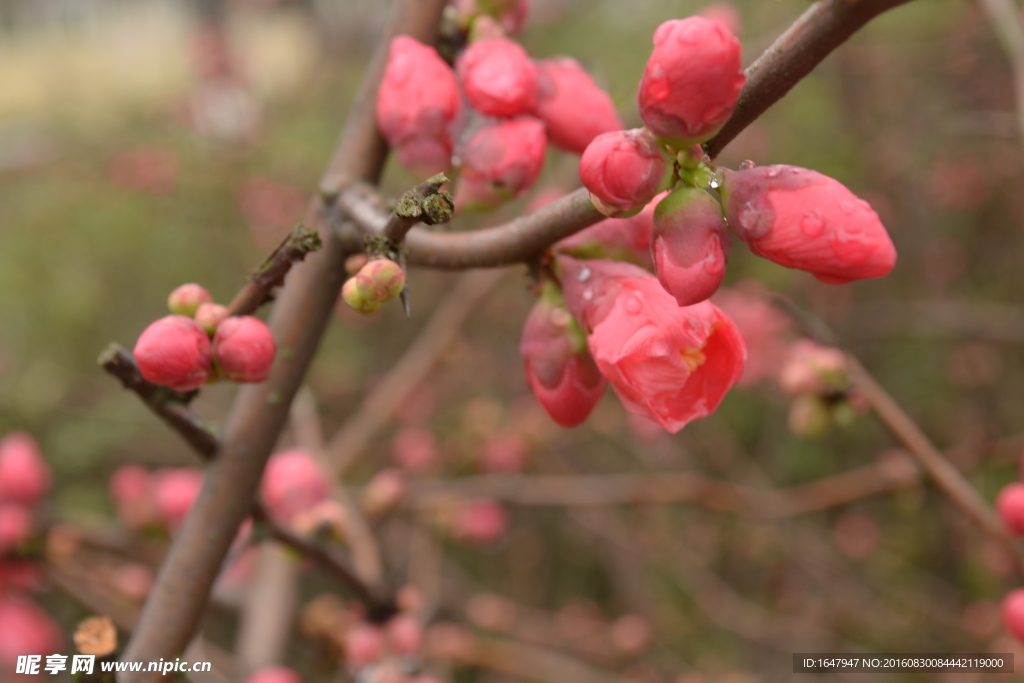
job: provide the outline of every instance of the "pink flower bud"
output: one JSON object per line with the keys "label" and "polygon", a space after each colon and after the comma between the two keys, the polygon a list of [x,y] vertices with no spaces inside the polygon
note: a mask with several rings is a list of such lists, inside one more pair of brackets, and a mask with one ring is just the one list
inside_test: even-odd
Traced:
{"label": "pink flower bud", "polygon": [[666,197],[667,193],[659,194],[637,214],[626,218],[607,218],[557,243],[556,250],[579,259],[606,259],[626,261],[652,271],[654,267],[651,255],[651,237],[653,232],[655,208],[660,199]]}
{"label": "pink flower bud", "polygon": [[556,58],[536,62],[539,88],[537,102],[533,114],[546,124],[548,140],[555,146],[577,154],[582,154],[595,137],[603,133],[620,130],[624,128],[609,95],[599,87],[576,60],[569,58]]}
{"label": "pink flower bud", "polygon": [[488,500],[478,500],[465,503],[460,506],[455,521],[454,533],[456,537],[466,542],[476,544],[486,544],[494,542],[504,534],[509,525],[508,515],[503,506],[496,501]]}
{"label": "pink flower bud", "polygon": [[[507,431],[486,438],[482,445],[481,464],[483,470],[492,473],[519,473],[524,469],[529,453],[529,446],[521,435],[515,432]],[[595,366],[594,372],[599,377]],[[601,383],[603,389],[603,379]]]}
{"label": "pink flower bud", "polygon": [[456,191],[455,202],[459,210],[486,210],[495,208],[504,202],[522,195],[533,185],[540,173],[544,163],[546,147],[546,137],[543,123],[534,118],[522,116],[513,119],[487,124],[472,134],[461,150],[462,171]]}
{"label": "pink flower bud", "polygon": [[379,628],[366,622],[358,622],[349,629],[345,637],[345,658],[350,665],[358,669],[374,662],[381,656],[383,648],[383,636]]}
{"label": "pink flower bud", "polygon": [[380,311],[381,304],[367,299],[362,295],[357,279],[354,275],[344,282],[341,293],[342,299],[349,308],[364,315],[371,315]]}
{"label": "pink flower bud", "polygon": [[112,475],[108,484],[108,490],[117,508],[118,516],[128,528],[139,529],[158,522],[160,514],[154,499],[154,479],[144,467],[134,464],[120,466]]}
{"label": "pink flower bud", "polygon": [[385,634],[391,649],[398,654],[412,654],[418,651],[422,643],[423,637],[423,630],[416,618],[408,614],[399,614],[389,620],[385,626]]}
{"label": "pink flower bud", "polygon": [[397,465],[408,472],[414,474],[424,474],[430,471],[437,461],[439,456],[439,449],[437,439],[432,432],[426,429],[411,427],[406,427],[397,433],[391,443],[392,458]]}
{"label": "pink flower bud", "polygon": [[371,516],[379,516],[398,506],[406,496],[408,487],[405,477],[398,469],[384,469],[372,477],[362,492],[361,501],[364,511]]}
{"label": "pink flower bud", "polygon": [[655,212],[651,249],[659,282],[676,300],[680,306],[689,306],[708,299],[720,286],[725,273],[727,246],[727,230],[719,202],[703,190],[681,184],[675,190],[659,203]]}
{"label": "pink flower bud", "polygon": [[179,315],[170,315],[154,322],[145,329],[137,341],[133,353],[141,373],[145,379],[154,384],[166,386],[179,391],[192,391],[205,383],[211,368],[211,347],[209,338],[203,329],[191,318]]}
{"label": "pink flower bud", "polygon": [[1002,605],[1002,613],[1004,625],[1009,633],[1018,640],[1024,642],[1024,588],[1019,588],[1010,592],[1004,599]]}
{"label": "pink flower bud", "polygon": [[520,32],[526,20],[529,10],[529,0],[455,0],[454,4],[456,21],[464,30],[473,25],[475,29],[481,14],[491,16],[498,20],[503,30],[509,34],[516,34]]}
{"label": "pink flower bud", "polygon": [[302,683],[302,680],[298,673],[289,668],[281,666],[269,666],[258,670],[247,679],[246,683]]}
{"label": "pink flower bud", "polygon": [[400,35],[393,39],[390,48],[389,59],[379,90],[376,108],[378,126],[391,147],[396,148],[403,164],[417,174],[430,175],[450,168],[452,143],[451,128],[460,116],[462,104],[455,75],[433,48],[425,45],[408,36]]}
{"label": "pink flower bud", "polygon": [[673,178],[673,162],[651,133],[644,128],[605,133],[596,137],[583,153],[580,164],[580,179],[591,195],[592,202],[601,213],[611,217],[624,214],[635,213],[662,191],[669,188]]}
{"label": "pink flower bud", "polygon": [[860,279],[881,277],[889,273],[896,263],[896,251],[877,215],[865,201],[859,199],[839,182],[811,170],[790,166],[776,165],[726,172],[722,192],[729,224],[737,236],[757,255],[784,266],[810,272],[820,281],[830,284],[841,284]]}
{"label": "pink flower bud", "polygon": [[154,476],[154,491],[156,503],[162,520],[171,531],[176,530],[184,520],[195,500],[198,496],[203,484],[203,471],[193,468],[165,468],[155,471]]}
{"label": "pink flower bud", "polygon": [[27,507],[33,506],[49,491],[51,480],[50,470],[34,438],[26,432],[10,432],[0,442],[0,502],[12,502]]}
{"label": "pink flower bud", "polygon": [[27,509],[19,505],[11,503],[2,503],[0,507],[0,555],[16,547],[31,536],[32,529],[32,517]]}
{"label": "pink flower bud", "polygon": [[517,43],[506,38],[493,37],[474,41],[459,57],[456,67],[456,71],[470,104],[483,115],[495,117],[510,117],[526,113],[533,109],[537,99],[537,69],[524,49]]}
{"label": "pink flower bud", "polygon": [[742,46],[722,23],[695,16],[680,20],[670,20],[659,26],[654,35],[654,49],[647,63],[638,91],[638,104],[643,122],[656,136],[667,141],[677,150],[710,139],[730,117],[746,78],[741,69]]}
{"label": "pink flower bud", "polygon": [[681,308],[650,273],[630,264],[605,260],[579,261],[570,257],[558,256],[557,263],[564,289],[566,305],[588,333],[588,346],[597,365],[629,411],[654,419],[673,434],[691,421],[706,416],[715,410],[726,393],[741,377],[746,353],[744,342],[733,322],[709,301]]}
{"label": "pink flower bud", "polygon": [[586,348],[586,342],[581,330],[565,308],[549,300],[541,299],[535,305],[525,323],[520,348],[528,383],[536,398],[555,422],[564,427],[576,426],[587,418],[604,393],[605,381]]}
{"label": "pink flower bud", "polygon": [[1015,535],[1024,536],[1024,483],[1016,482],[1005,486],[997,497],[996,507],[1006,527]]}
{"label": "pink flower bud", "polygon": [[355,286],[362,300],[378,306],[399,297],[405,286],[405,274],[397,263],[389,259],[373,259],[362,267],[355,277]]}
{"label": "pink flower bud", "polygon": [[10,672],[14,672],[19,655],[38,655],[45,656],[65,651],[64,640],[60,627],[48,614],[32,602],[17,600],[7,597],[0,597],[0,666]]}
{"label": "pink flower bud", "polygon": [[778,377],[789,351],[788,342],[792,335],[792,325],[790,319],[777,308],[769,303],[761,292],[764,288],[759,281],[747,280],[734,287],[720,290],[712,301],[734,321],[746,343],[748,356],[740,386],[751,385],[763,380]]}
{"label": "pink flower bud", "polygon": [[786,393],[794,396],[808,394],[823,395],[846,388],[848,381],[846,358],[842,351],[836,348],[823,346],[810,340],[803,339],[796,342],[791,346],[787,357],[779,375],[780,388]]}
{"label": "pink flower bud", "polygon": [[220,304],[212,303],[202,303],[196,311],[194,318],[197,323],[212,337],[221,323],[230,316],[227,307]]}
{"label": "pink flower bud", "polygon": [[168,297],[168,307],[172,314],[193,317],[200,305],[214,301],[212,295],[203,287],[194,283],[190,283],[179,286]]}
{"label": "pink flower bud", "polygon": [[113,573],[112,582],[117,590],[123,595],[133,600],[142,601],[148,594],[153,582],[153,571],[145,565],[137,563],[127,563],[117,568]]}
{"label": "pink flower bud", "polygon": [[298,448],[276,453],[268,461],[261,483],[261,492],[268,511],[275,518],[287,524],[298,514],[313,507],[329,497],[331,486],[329,476],[314,456],[302,449]]}
{"label": "pink flower bud", "polygon": [[262,320],[252,316],[240,316],[227,318],[218,326],[213,343],[213,354],[222,375],[231,381],[257,383],[265,380],[269,373],[276,351],[276,343],[268,327]]}

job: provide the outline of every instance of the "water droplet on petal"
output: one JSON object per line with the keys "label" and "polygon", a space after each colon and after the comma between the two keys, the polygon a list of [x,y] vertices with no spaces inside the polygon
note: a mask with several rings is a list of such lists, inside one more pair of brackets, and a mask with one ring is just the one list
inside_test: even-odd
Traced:
{"label": "water droplet on petal", "polygon": [[754,229],[760,217],[760,212],[752,202],[747,202],[740,211],[738,216],[740,225],[744,230],[750,231]]}
{"label": "water droplet on petal", "polygon": [[814,211],[807,213],[803,218],[800,225],[802,232],[808,237],[813,238],[819,236],[824,231],[825,224],[821,217]]}
{"label": "water droplet on petal", "polygon": [[583,299],[588,301],[592,300],[594,296],[594,292],[591,287],[587,287],[582,294]]}
{"label": "water droplet on petal", "polygon": [[855,208],[854,204],[852,202],[844,200],[839,202],[838,204],[839,210],[848,215],[853,213]]}
{"label": "water droplet on petal", "polygon": [[639,314],[643,309],[643,303],[638,296],[633,295],[629,296],[625,304],[626,311],[631,314]]}
{"label": "water droplet on petal", "polygon": [[756,166],[755,162],[751,160],[745,160],[740,163],[739,168],[742,170],[749,170],[755,168]]}
{"label": "water droplet on petal", "polygon": [[765,173],[765,178],[775,178],[780,175],[781,169],[777,166],[773,166],[768,169]]}
{"label": "water droplet on petal", "polygon": [[580,270],[577,275],[577,281],[584,282],[588,280],[591,274],[591,271],[589,267],[584,266]]}

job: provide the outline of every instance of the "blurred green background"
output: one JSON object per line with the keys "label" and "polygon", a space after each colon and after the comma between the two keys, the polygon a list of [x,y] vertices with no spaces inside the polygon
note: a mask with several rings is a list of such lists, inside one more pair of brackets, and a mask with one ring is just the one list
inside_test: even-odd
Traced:
{"label": "blurred green background", "polygon": [[[20,428],[36,436],[55,472],[54,511],[71,519],[112,518],[105,481],[120,463],[193,464],[188,448],[96,365],[96,355],[112,340],[129,347],[147,323],[165,314],[165,296],[181,282],[199,282],[226,303],[253,268],[297,220],[328,159],[386,8],[370,2],[237,2],[228,24],[244,87],[242,100],[221,102],[199,116],[191,6],[173,2],[68,2],[0,1],[0,434]],[[720,162],[792,163],[828,173],[871,202],[889,229],[900,257],[888,278],[833,288],[733,248],[727,282],[756,278],[823,317],[990,501],[1016,474],[1024,420],[1024,309],[1019,300],[1024,287],[1024,151],[1016,123],[1012,69],[978,3],[917,0],[874,21],[729,146]],[[998,619],[998,601],[1016,581],[1004,556],[927,485],[783,522],[722,515],[692,506],[626,509],[616,518],[641,538],[655,524],[668,524],[680,546],[750,603],[838,635],[839,641],[877,652],[1010,652]],[[716,414],[674,436],[637,439],[611,391],[588,423],[570,432],[546,427],[533,434],[532,473],[687,470],[748,483],[785,487],[872,463],[895,442],[871,416],[816,440],[801,440],[786,430],[786,401],[775,392],[734,390]],[[515,509],[513,529],[505,543],[488,551],[449,549],[471,584],[550,612],[581,604],[610,618],[635,610],[608,546],[559,509]],[[466,473],[474,445],[465,427],[483,413],[512,428],[530,403],[517,350],[521,324],[532,303],[523,267],[510,274],[478,310],[430,383],[438,409],[428,423],[442,441],[447,474]],[[704,589],[662,559],[634,573],[656,633],[650,655],[622,668],[637,680],[789,681],[787,647],[766,645],[707,614],[693,593]],[[581,61],[611,93],[628,125],[636,125],[635,89],[657,24],[698,11],[703,3],[682,1],[534,0],[534,15],[521,40],[535,58],[567,54]],[[414,315],[407,321],[395,305],[371,321],[338,311],[308,380],[333,430],[414,338],[455,275],[414,269],[410,276]],[[808,6],[800,0],[739,0],[747,64]],[[215,424],[225,415],[235,389],[219,384],[204,391],[195,409]],[[388,462],[387,432],[352,477],[359,483]],[[546,178],[570,189],[574,161],[552,152]],[[330,674],[296,642],[293,663],[316,681]],[[416,180],[391,163],[383,187],[395,196]],[[80,613],[55,592],[43,602],[69,626]],[[963,676],[871,676],[871,680],[981,680]],[[526,199],[501,214],[515,216]],[[219,120],[203,131],[203,115]]]}

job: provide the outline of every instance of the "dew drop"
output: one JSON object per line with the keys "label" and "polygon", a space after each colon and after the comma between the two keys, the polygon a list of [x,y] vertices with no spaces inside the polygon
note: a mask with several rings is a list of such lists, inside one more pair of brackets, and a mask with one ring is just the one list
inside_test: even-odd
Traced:
{"label": "dew drop", "polygon": [[839,210],[845,214],[849,215],[853,213],[855,208],[854,203],[845,200],[838,203]]}
{"label": "dew drop", "polygon": [[768,169],[765,173],[765,178],[775,178],[780,175],[781,169],[777,166],[773,166]]}
{"label": "dew drop", "polygon": [[739,168],[742,170],[749,170],[755,168],[756,166],[755,162],[751,160],[745,160],[740,163]]}
{"label": "dew drop", "polygon": [[643,302],[635,295],[628,298],[625,304],[626,311],[631,314],[639,314],[643,309]]}
{"label": "dew drop", "polygon": [[587,287],[582,294],[583,299],[588,301],[592,300],[594,296],[594,292],[591,287]]}
{"label": "dew drop", "polygon": [[744,230],[751,231],[755,228],[760,217],[760,212],[752,202],[747,202],[740,211],[738,216],[740,225]]}
{"label": "dew drop", "polygon": [[803,218],[800,225],[802,232],[807,236],[813,238],[819,236],[824,231],[825,224],[821,217],[814,211],[807,213]]}
{"label": "dew drop", "polygon": [[581,282],[585,282],[590,278],[591,272],[589,267],[584,266],[580,270],[577,275],[577,280]]}

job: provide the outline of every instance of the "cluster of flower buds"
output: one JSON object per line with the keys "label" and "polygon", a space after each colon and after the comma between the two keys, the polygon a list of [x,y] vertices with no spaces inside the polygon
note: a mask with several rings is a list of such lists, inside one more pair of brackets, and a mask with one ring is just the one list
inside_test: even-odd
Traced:
{"label": "cluster of flower buds", "polygon": [[51,473],[34,438],[25,432],[11,432],[0,440],[0,668],[13,672],[18,656],[27,653],[59,651],[63,639],[58,624],[30,598],[30,593],[38,587],[40,580],[36,567],[28,561],[16,559],[18,552],[31,538],[35,530],[33,510],[50,490]]}
{"label": "cluster of flower buds", "polygon": [[276,345],[270,330],[263,321],[252,316],[228,316],[228,308],[214,302],[208,291],[196,284],[186,284],[175,289],[167,300],[171,314],[150,324],[137,340],[133,353],[144,378],[154,384],[185,392],[196,390],[203,384],[222,378],[237,382],[258,383],[266,379],[276,352]]}
{"label": "cluster of flower buds", "polygon": [[654,47],[639,85],[638,104],[645,128],[611,132],[598,136],[582,154],[580,176],[598,210],[610,217],[628,217],[650,203],[663,190],[676,188],[658,204],[650,253],[660,282],[682,307],[703,301],[717,290],[724,276],[730,231],[755,254],[784,266],[809,272],[825,283],[838,284],[886,275],[895,265],[896,252],[886,231],[872,208],[835,180],[810,170],[788,166],[755,167],[747,163],[738,171],[715,168],[700,147],[720,130],[732,113],[745,79],[740,67],[741,46],[724,21],[697,16],[663,23],[654,34]]}
{"label": "cluster of flower buds", "polygon": [[342,289],[342,298],[349,307],[362,314],[371,315],[378,312],[383,304],[397,298],[405,287],[405,274],[396,262],[386,258],[378,258],[366,262],[357,273],[346,281]]}
{"label": "cluster of flower buds", "polygon": [[190,510],[202,487],[203,473],[201,469],[188,467],[176,468],[161,468],[151,472],[141,465],[129,464],[120,467],[113,473],[108,483],[108,490],[116,508],[119,519],[129,528],[137,530],[156,529],[171,533],[178,529]]}
{"label": "cluster of flower buds", "polygon": [[377,125],[404,167],[423,176],[457,167],[459,172],[454,201],[458,211],[490,210],[525,193],[534,184],[543,167],[547,145],[580,155],[599,134],[623,128],[610,96],[600,88],[578,62],[567,57],[533,61],[522,46],[510,37],[520,30],[528,10],[527,0],[455,0],[450,8],[454,28],[469,41],[465,49],[455,58],[455,69],[450,68],[435,50],[404,35],[394,38],[377,100]]}

